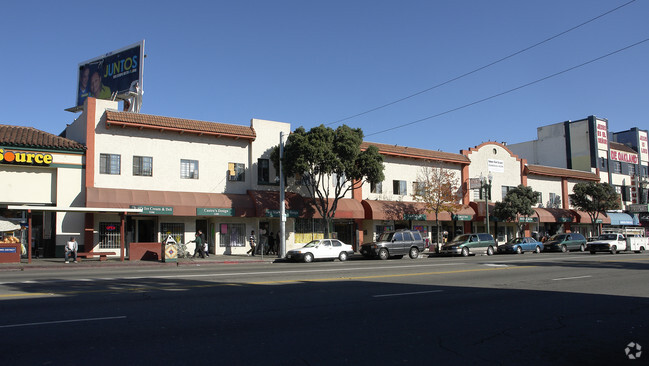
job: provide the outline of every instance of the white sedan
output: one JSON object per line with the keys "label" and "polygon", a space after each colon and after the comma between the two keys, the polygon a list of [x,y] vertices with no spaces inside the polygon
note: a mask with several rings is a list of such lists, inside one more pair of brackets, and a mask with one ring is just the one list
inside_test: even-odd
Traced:
{"label": "white sedan", "polygon": [[289,260],[297,261],[301,260],[308,263],[318,259],[333,259],[337,258],[341,261],[345,261],[348,257],[354,253],[352,246],[344,243],[336,239],[317,239],[308,243],[301,248],[288,251],[286,257]]}

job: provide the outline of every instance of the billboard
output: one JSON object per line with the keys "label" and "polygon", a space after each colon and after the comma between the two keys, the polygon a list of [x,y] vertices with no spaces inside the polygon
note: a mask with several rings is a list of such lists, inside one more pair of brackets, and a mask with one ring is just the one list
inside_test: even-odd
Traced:
{"label": "billboard", "polygon": [[112,95],[123,96],[130,91],[135,91],[135,85],[139,84],[140,90],[142,87],[144,48],[144,40],[123,48],[92,59],[79,64],[78,72],[77,95],[75,104],[78,108],[83,106],[86,98],[90,96],[100,99],[111,99]]}

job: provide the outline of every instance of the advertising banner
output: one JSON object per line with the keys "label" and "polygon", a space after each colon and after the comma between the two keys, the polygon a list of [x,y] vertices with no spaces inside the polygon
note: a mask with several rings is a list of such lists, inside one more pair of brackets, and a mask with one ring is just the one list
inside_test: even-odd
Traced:
{"label": "advertising banner", "polygon": [[607,122],[602,120],[597,120],[596,123],[597,145],[598,149],[601,150],[607,150],[608,148],[608,139]]}
{"label": "advertising banner", "polygon": [[142,88],[144,44],[144,41],[142,41],[126,47],[106,54],[79,64],[78,72],[77,95],[75,105],[78,107],[82,106],[88,96],[100,99],[111,99],[112,94],[122,95],[130,91],[135,91],[136,84],[139,84],[139,88]]}

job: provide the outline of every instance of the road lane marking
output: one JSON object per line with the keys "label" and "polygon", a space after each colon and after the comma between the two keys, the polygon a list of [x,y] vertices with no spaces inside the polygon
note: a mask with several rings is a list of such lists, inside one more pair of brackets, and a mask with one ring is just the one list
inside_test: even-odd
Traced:
{"label": "road lane marking", "polygon": [[67,323],[82,322],[95,321],[99,321],[119,319],[125,319],[127,316],[115,316],[113,317],[89,318],[64,320],[44,322],[26,323],[18,324],[4,325],[0,325],[0,328],[25,327],[28,326],[45,325],[58,324]]}
{"label": "road lane marking", "polygon": [[551,280],[555,281],[566,280],[579,279],[592,277],[591,275],[588,275],[584,276],[571,277],[561,278],[557,278]]}
{"label": "road lane marking", "polygon": [[402,296],[415,295],[432,293],[436,293],[443,292],[443,290],[432,290],[430,291],[426,291],[412,292],[402,293],[386,294],[374,295],[371,297],[378,298],[383,297]]}

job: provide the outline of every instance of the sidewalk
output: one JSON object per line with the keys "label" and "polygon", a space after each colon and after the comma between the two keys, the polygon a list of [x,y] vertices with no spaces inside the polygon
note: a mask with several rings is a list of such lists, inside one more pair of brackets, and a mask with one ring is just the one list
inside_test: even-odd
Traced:
{"label": "sidewalk", "polygon": [[33,258],[32,263],[28,263],[28,258],[22,258],[20,263],[0,263],[0,271],[15,271],[35,269],[63,269],[75,267],[83,267],[87,268],[98,267],[123,267],[146,266],[152,267],[185,266],[194,266],[201,265],[259,263],[272,263],[276,261],[285,261],[274,255],[264,255],[263,258],[259,255],[255,256],[239,255],[212,255],[206,258],[181,258],[174,262],[150,261],[129,261],[126,257],[123,262],[118,258],[110,258],[104,261],[100,261],[98,257],[91,259],[80,258],[77,263],[70,262],[66,264],[63,258]]}

